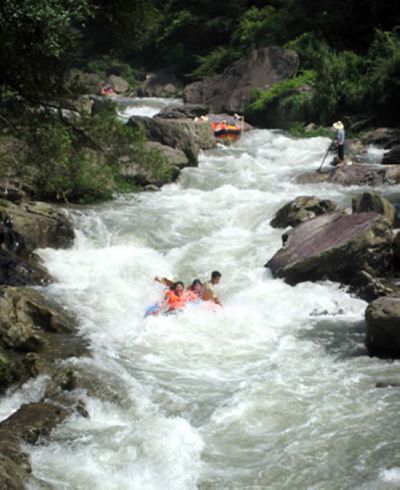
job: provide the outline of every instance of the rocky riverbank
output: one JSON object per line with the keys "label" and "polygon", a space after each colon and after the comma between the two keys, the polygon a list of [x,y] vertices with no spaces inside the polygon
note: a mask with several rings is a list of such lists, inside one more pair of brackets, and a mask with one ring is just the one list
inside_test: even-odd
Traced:
{"label": "rocky riverbank", "polygon": [[383,197],[372,193],[362,193],[353,197],[352,210],[340,209],[331,201],[320,200],[312,196],[302,196],[287,204],[278,211],[270,225],[277,227],[293,226],[282,235],[282,247],[266,264],[275,277],[280,277],[292,285],[305,281],[330,280],[338,282],[349,287],[350,291],[370,303],[366,311],[366,322],[367,330],[366,345],[371,355],[400,358],[399,306],[400,298],[399,254],[398,247],[400,235],[393,227],[398,226],[398,218],[394,205]]}
{"label": "rocky riverbank", "polygon": [[53,280],[43,266],[33,250],[44,247],[63,248],[70,246],[75,238],[72,225],[62,210],[46,203],[33,202],[26,200],[16,192],[3,192],[3,196],[12,200],[0,199],[0,390],[5,397],[30,379],[42,375],[48,378],[46,394],[38,402],[23,405],[14,413],[0,423],[0,488],[15,489],[24,489],[30,473],[29,457],[21,450],[21,442],[35,443],[40,437],[48,435],[55,426],[75,411],[86,414],[83,406],[62,395],[63,391],[72,389],[71,372],[64,370],[60,373],[60,362],[69,358],[88,354],[84,339],[79,336],[76,318],[46,295],[42,286]]}

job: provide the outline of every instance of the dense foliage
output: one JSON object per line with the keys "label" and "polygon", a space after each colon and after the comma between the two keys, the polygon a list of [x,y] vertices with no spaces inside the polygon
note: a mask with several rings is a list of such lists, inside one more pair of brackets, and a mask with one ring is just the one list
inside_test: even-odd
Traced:
{"label": "dense foliage", "polygon": [[[256,94],[251,106],[252,111],[264,111],[278,97],[282,97],[290,104],[315,122],[326,123],[337,117],[371,120],[375,123],[397,125],[399,121],[400,40],[398,31],[400,12],[395,2],[371,0],[231,0],[229,4],[212,0],[62,0],[3,0],[0,4],[0,122],[2,134],[23,137],[27,150],[26,162],[36,168],[36,180],[45,169],[57,169],[58,175],[41,184],[44,193],[74,197],[74,188],[91,199],[108,195],[110,179],[115,178],[115,162],[106,151],[100,159],[91,145],[96,128],[106,125],[101,131],[111,136],[107,147],[129,153],[134,146],[138,155],[141,151],[142,139],[137,135],[121,138],[121,129],[115,119],[84,118],[76,128],[58,116],[67,99],[78,98],[80,87],[66,81],[66,74],[72,66],[95,72],[103,79],[113,71],[125,75],[133,87],[146,71],[163,69],[173,72],[187,82],[220,73],[228,64],[256,48],[271,45],[280,45],[294,49],[300,56],[300,73],[296,79]],[[311,90],[300,92],[303,83]]]}

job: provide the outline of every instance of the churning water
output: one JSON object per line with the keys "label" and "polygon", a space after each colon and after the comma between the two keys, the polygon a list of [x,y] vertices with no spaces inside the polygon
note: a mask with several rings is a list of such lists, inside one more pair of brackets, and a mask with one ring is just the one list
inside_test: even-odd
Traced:
{"label": "churning water", "polygon": [[[397,376],[398,364],[367,357],[363,343],[365,332],[363,318],[366,304],[332,282],[303,283],[293,288],[273,277],[263,265],[281,245],[282,230],[271,229],[269,222],[278,208],[297,195],[318,195],[349,207],[351,196],[360,189],[344,189],[327,184],[300,186],[292,179],[302,171],[317,169],[329,143],[326,138],[292,139],[277,131],[257,130],[243,135],[240,142],[201,154],[199,167],[184,169],[178,183],[165,186],[160,192],[129,195],[103,205],[71,211],[78,232],[74,248],[64,251],[44,250],[40,253],[58,282],[48,287],[46,291],[78,314],[81,332],[91,343],[92,357],[64,362],[80,370],[93,387],[90,391],[77,390],[69,396],[85,401],[90,418],[74,417],[58,427],[43,445],[25,448],[31,455],[34,475],[56,489],[206,490],[223,489],[389,489],[400,487],[400,446],[399,389],[376,389],[375,382]],[[144,309],[159,298],[162,290],[153,280],[155,275],[171,275],[188,283],[198,276],[204,281],[215,268],[223,273],[219,290],[225,309],[216,313],[191,309],[176,317],[143,317]],[[8,400],[2,409],[3,415],[26,399],[41,396],[40,379]],[[40,484],[32,482],[30,488],[40,488]]]}

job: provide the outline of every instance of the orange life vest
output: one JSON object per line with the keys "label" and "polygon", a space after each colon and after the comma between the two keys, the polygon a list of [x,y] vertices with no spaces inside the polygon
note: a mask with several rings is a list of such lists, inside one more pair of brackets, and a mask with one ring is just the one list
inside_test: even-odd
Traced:
{"label": "orange life vest", "polygon": [[167,300],[168,310],[169,311],[176,309],[182,308],[185,306],[186,300],[186,296],[184,292],[181,296],[176,295],[175,291],[169,290],[166,293]]}

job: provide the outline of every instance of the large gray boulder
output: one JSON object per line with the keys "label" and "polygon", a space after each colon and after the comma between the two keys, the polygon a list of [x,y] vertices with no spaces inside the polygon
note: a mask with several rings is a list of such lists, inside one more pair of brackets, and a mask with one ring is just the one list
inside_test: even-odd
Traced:
{"label": "large gray boulder", "polygon": [[222,74],[212,78],[190,84],[185,87],[183,95],[184,101],[191,104],[204,104],[208,106],[215,112],[242,113],[249,102],[253,91],[257,89],[265,89],[278,82],[296,76],[299,64],[299,60],[296,52],[278,47],[268,47],[252,51],[248,56],[235,62],[226,68]]}
{"label": "large gray boulder", "polygon": [[357,195],[352,198],[352,213],[369,212],[373,212],[384,215],[393,226],[397,223],[397,218],[395,206],[389,201],[383,197],[377,194],[369,192],[365,192]]}
{"label": "large gray boulder", "polygon": [[284,245],[265,265],[270,268],[275,277],[282,277],[290,284],[295,284],[303,281],[328,279],[347,284],[351,282],[353,275],[360,270],[364,270],[375,276],[385,275],[390,268],[393,254],[392,250],[393,232],[389,222],[382,216],[375,213],[361,213],[349,215],[344,215],[340,212],[334,212],[305,222],[283,235]]}
{"label": "large gray boulder", "polygon": [[314,196],[300,196],[288,203],[278,210],[274,218],[271,222],[271,226],[275,228],[285,228],[288,226],[294,227],[301,223],[320,215],[332,212],[336,210],[336,203],[330,200],[322,200]]}
{"label": "large gray boulder", "polygon": [[7,221],[8,227],[12,228],[13,233],[19,236],[18,240],[21,241],[22,236],[25,249],[28,253],[38,248],[44,248],[48,247],[57,248],[66,248],[72,245],[75,236],[73,226],[61,209],[46,203],[40,202],[23,202],[17,205],[8,201],[0,200],[0,230],[5,227]]}
{"label": "large gray boulder", "polygon": [[175,104],[166,107],[154,116],[155,118],[170,119],[186,119],[184,118],[193,119],[198,117],[207,115],[208,111],[208,107],[204,105],[198,104],[189,104],[179,105]]}
{"label": "large gray boulder", "polygon": [[126,93],[129,89],[129,84],[125,79],[120,76],[114,75],[110,75],[107,80],[117,94],[122,94]]}
{"label": "large gray boulder", "polygon": [[156,73],[151,73],[146,76],[146,79],[138,89],[136,94],[140,97],[164,97],[168,98],[175,97],[180,97],[182,93],[182,83],[174,74],[164,71]]}
{"label": "large gray boulder", "polygon": [[197,165],[197,160],[200,149],[208,149],[216,146],[216,140],[209,124],[197,123],[188,119],[176,119],[170,120],[166,119],[135,116],[130,118],[127,125],[138,128],[142,130],[148,140],[183,151],[187,158],[190,165]]}
{"label": "large gray boulder", "polygon": [[392,296],[379,298],[372,302],[367,308],[365,318],[366,318],[367,332],[366,345],[371,355],[385,357],[400,358],[400,297],[393,297]]}

